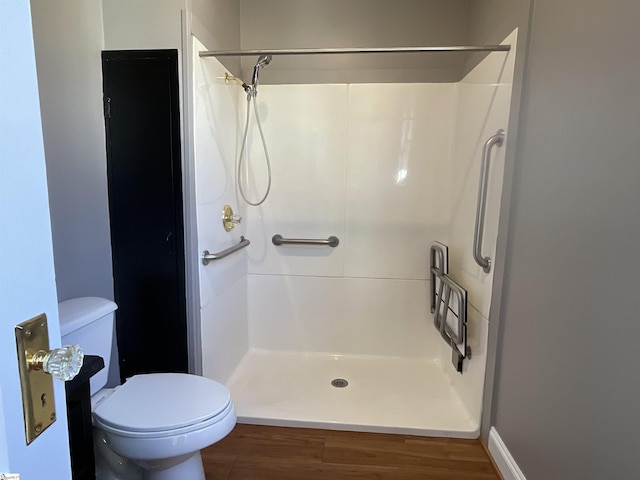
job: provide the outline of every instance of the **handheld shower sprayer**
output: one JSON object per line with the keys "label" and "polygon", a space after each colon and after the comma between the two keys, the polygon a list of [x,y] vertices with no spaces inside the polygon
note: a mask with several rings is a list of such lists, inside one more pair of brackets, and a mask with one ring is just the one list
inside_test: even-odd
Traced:
{"label": "handheld shower sprayer", "polygon": [[[242,87],[247,94],[247,100],[246,121],[242,143],[236,167],[236,187],[238,192],[242,198],[248,205],[255,206],[259,206],[265,201],[269,194],[271,187],[271,167],[269,155],[256,104],[256,100],[260,69],[268,65],[272,59],[272,55],[264,55],[259,57],[257,62],[254,66],[251,85],[243,83]],[[267,171],[267,184],[265,193],[260,200],[253,202],[247,198],[242,182],[243,175],[248,182],[249,176],[249,169],[245,172],[243,167],[244,163],[247,144],[247,139],[249,127],[250,111],[250,106],[252,102],[256,122],[262,143]]]}
{"label": "handheld shower sprayer", "polygon": [[248,95],[255,97],[257,94],[257,89],[259,81],[259,73],[261,68],[266,67],[270,63],[272,59],[272,55],[264,55],[259,57],[257,62],[254,67],[253,72],[251,85],[243,84],[243,87]]}

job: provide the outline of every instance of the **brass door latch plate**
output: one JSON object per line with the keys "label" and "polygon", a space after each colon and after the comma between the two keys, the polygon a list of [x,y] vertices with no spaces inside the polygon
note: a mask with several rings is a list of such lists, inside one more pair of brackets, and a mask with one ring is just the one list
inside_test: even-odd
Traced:
{"label": "brass door latch plate", "polygon": [[26,441],[28,445],[56,420],[55,402],[52,376],[48,374],[34,363],[32,359],[38,352],[49,352],[49,343],[47,318],[44,313],[15,326],[15,331],[22,396]]}

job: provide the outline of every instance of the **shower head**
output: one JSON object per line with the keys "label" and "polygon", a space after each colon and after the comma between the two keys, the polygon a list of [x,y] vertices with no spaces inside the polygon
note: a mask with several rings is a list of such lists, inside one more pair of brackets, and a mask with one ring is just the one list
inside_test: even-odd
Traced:
{"label": "shower head", "polygon": [[270,55],[262,55],[264,56],[260,56],[256,64],[256,67],[262,67],[266,66],[271,62],[272,58],[272,56]]}
{"label": "shower head", "polygon": [[259,57],[257,62],[254,67],[252,79],[252,95],[255,97],[257,94],[257,88],[259,81],[259,73],[260,69],[266,66],[270,63],[272,59],[272,55],[264,55]]}

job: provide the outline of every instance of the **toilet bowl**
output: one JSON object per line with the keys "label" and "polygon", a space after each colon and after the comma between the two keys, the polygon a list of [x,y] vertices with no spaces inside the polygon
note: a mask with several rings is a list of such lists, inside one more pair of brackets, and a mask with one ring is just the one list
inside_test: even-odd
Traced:
{"label": "toilet bowl", "polygon": [[[203,377],[181,373],[153,373],[136,375],[114,389],[105,389],[107,375],[103,375],[91,384],[93,422],[95,433],[98,480],[142,478],[146,480],[205,480],[200,450],[224,438],[235,426],[236,414],[229,390],[224,385]],[[88,355],[101,355],[108,366],[111,347],[115,303],[100,298],[86,297],[62,302],[59,306],[62,339],[64,344],[79,344]]]}
{"label": "toilet bowl", "polygon": [[144,479],[157,480],[182,479],[205,480],[199,451],[225,437],[235,427],[236,415],[229,391],[223,385],[205,378],[181,373],[158,373],[133,376],[94,408],[94,425],[103,431],[107,445],[116,453],[130,459],[144,470]]}

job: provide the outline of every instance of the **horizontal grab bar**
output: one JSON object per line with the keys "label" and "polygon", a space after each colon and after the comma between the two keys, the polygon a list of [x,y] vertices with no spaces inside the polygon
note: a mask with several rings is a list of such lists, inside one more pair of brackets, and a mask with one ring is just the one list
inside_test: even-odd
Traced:
{"label": "horizontal grab bar", "polygon": [[327,245],[331,247],[336,247],[339,243],[339,239],[335,236],[331,236],[326,239],[314,239],[292,238],[283,238],[282,235],[277,234],[272,237],[272,243],[277,246],[288,244],[307,245]]}
{"label": "horizontal grab bar", "polygon": [[207,250],[204,250],[202,254],[202,264],[206,266],[211,261],[222,259],[231,254],[246,247],[250,244],[250,240],[243,238],[245,237],[241,235],[239,243],[222,251],[215,253],[211,253]]}

